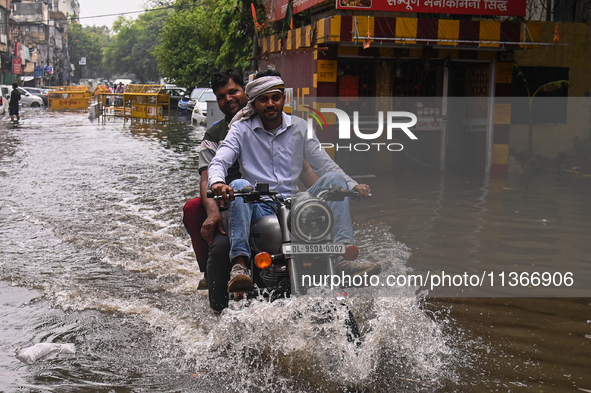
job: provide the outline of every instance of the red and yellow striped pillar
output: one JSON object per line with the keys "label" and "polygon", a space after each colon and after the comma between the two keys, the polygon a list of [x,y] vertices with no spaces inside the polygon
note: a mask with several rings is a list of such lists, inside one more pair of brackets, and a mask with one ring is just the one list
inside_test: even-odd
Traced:
{"label": "red and yellow striped pillar", "polygon": [[511,104],[510,100],[513,71],[513,63],[509,62],[498,62],[496,66],[495,95],[493,141],[492,161],[491,172],[494,175],[507,175],[508,171],[509,151],[509,142],[511,118]]}

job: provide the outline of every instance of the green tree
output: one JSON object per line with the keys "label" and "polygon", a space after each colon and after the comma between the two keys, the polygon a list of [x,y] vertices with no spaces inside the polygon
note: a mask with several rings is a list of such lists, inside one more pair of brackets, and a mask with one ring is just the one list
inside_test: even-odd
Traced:
{"label": "green tree", "polygon": [[[251,7],[252,0],[221,0],[219,1],[214,1],[213,18],[216,22],[213,27],[212,33],[221,38],[222,44],[215,62],[218,67],[230,67],[245,70],[249,69],[250,65],[249,57],[252,57],[253,37],[255,30]],[[264,12],[258,12],[259,20],[263,20]]]}
{"label": "green tree", "polygon": [[[221,68],[229,67],[244,71],[249,68],[249,59],[252,55],[252,49],[254,30],[254,24],[252,17],[250,0],[176,0],[174,10],[165,25],[161,33],[161,43],[155,50],[159,69],[161,74],[177,84],[187,86],[207,86],[212,73]],[[256,6],[262,10],[262,4]],[[258,14],[263,16],[263,11]]]}
{"label": "green tree", "polygon": [[[90,28],[84,27],[78,23],[71,20],[68,24],[68,49],[71,61],[76,67],[85,67],[83,76],[81,72],[82,68],[77,70],[76,75],[80,77],[94,78],[103,76],[102,51],[103,45],[101,45],[101,41],[105,43],[108,39],[108,35],[99,33]],[[78,63],[81,57],[86,57],[86,66],[79,66]]]}
{"label": "green tree", "polygon": [[111,30],[106,26],[98,26],[95,25],[91,26],[84,27],[85,32],[87,32],[92,38],[96,40],[103,49],[108,46],[110,42]]}
{"label": "green tree", "polygon": [[113,25],[113,29],[116,33],[104,52],[104,58],[105,64],[112,75],[134,74],[139,81],[144,82],[157,80],[159,76],[156,59],[153,53],[160,40],[159,34],[169,16],[170,10],[156,10],[141,14],[138,18],[133,20],[119,17]]}
{"label": "green tree", "polygon": [[197,85],[202,86],[207,86],[207,82],[215,65],[215,50],[222,45],[218,42],[211,42],[212,38],[209,31],[210,22],[203,7],[189,7],[175,10],[169,18],[161,33],[161,44],[154,50],[158,61],[158,67],[162,75],[179,85],[188,87]]}

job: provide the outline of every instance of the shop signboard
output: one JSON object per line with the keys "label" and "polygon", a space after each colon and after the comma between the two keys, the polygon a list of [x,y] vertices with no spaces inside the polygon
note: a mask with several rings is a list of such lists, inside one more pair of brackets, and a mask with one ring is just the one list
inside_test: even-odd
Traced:
{"label": "shop signboard", "polygon": [[337,8],[344,10],[362,10],[379,11],[402,12],[423,13],[446,14],[483,15],[500,16],[520,16],[522,17],[526,15],[526,4],[527,0],[337,0]]}
{"label": "shop signboard", "polygon": [[44,67],[42,66],[36,66],[34,70],[34,77],[37,78],[42,78],[44,75]]}
{"label": "shop signboard", "polygon": [[21,58],[14,58],[13,61],[13,73],[17,75],[23,74],[22,73],[22,62]]}
{"label": "shop signboard", "polygon": [[293,14],[296,14],[307,9],[324,2],[326,0],[272,0],[267,2],[266,8],[268,19],[273,22],[284,19],[285,17],[289,1],[292,1],[293,10]]}
{"label": "shop signboard", "polygon": [[317,82],[337,82],[337,60],[318,60]]}

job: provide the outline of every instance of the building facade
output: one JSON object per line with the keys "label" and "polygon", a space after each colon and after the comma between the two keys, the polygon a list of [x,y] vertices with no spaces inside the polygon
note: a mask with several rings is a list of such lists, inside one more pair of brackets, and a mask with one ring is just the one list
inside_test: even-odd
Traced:
{"label": "building facade", "polygon": [[[418,116],[413,131],[418,140],[409,140],[404,134],[388,135],[384,132],[372,142],[384,143],[380,152],[366,140],[357,139],[358,147],[369,150],[367,163],[359,163],[359,152],[353,153],[355,138],[339,149],[338,124],[327,116],[328,130],[317,133],[327,146],[336,145],[330,152],[342,166],[365,173],[408,169],[418,164],[446,171],[468,171],[503,175],[508,173],[510,156],[528,154],[530,128],[523,114],[524,102],[530,102],[523,88],[526,79],[532,92],[542,85],[559,80],[567,82],[555,91],[538,93],[560,101],[561,120],[534,119],[534,154],[551,158],[572,148],[573,138],[589,138],[589,109],[578,109],[581,104],[576,98],[587,97],[590,83],[587,67],[589,63],[588,24],[553,21],[583,14],[569,13],[564,3],[517,0],[433,0],[365,1],[341,0],[337,2],[314,0],[295,2],[278,0],[267,2],[268,17],[282,33],[259,38],[259,68],[275,68],[282,73],[287,85],[294,87],[294,107],[300,115],[331,106],[358,109],[361,129],[366,125],[366,135],[379,129],[378,112],[403,108]],[[291,30],[285,19],[289,4],[297,14],[308,15],[308,21]],[[382,148],[393,142],[399,142],[405,148],[395,155]],[[334,102],[324,102],[323,97],[334,97]],[[298,105],[306,104],[305,110],[298,110]],[[573,1],[573,10],[582,5]]]}
{"label": "building facade", "polygon": [[11,49],[9,44],[10,30],[10,0],[0,0],[0,74],[1,82],[5,83],[12,75],[12,62]]}
{"label": "building facade", "polygon": [[11,72],[6,74],[4,78],[6,83],[10,83],[18,77],[24,84],[32,86],[64,85],[68,83],[70,76],[70,66],[67,47],[67,27],[68,17],[79,14],[79,5],[76,0],[68,1],[56,1],[12,0],[9,10],[9,31],[11,66]]}

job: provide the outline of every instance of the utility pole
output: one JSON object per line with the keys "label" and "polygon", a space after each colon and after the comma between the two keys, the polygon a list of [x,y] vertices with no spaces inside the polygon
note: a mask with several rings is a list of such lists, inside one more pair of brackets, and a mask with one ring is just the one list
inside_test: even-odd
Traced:
{"label": "utility pole", "polygon": [[51,86],[49,73],[50,55],[50,27],[49,22],[48,20],[47,29],[47,62],[46,71],[45,69],[47,76],[47,86]]}

